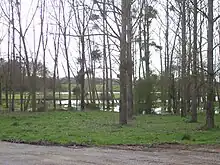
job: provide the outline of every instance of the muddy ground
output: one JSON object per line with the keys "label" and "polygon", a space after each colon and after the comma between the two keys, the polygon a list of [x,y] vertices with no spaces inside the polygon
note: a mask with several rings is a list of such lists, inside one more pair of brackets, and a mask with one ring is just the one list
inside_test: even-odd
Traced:
{"label": "muddy ground", "polygon": [[86,148],[78,147],[80,148],[72,147],[69,148],[65,147],[41,146],[22,144],[9,143],[5,142],[0,142],[0,165],[139,165],[187,165],[191,164],[196,165],[216,165],[220,164],[220,150],[216,149],[197,148],[189,149],[178,147],[159,147],[147,149],[123,150],[127,148],[120,147],[116,149],[111,148]]}

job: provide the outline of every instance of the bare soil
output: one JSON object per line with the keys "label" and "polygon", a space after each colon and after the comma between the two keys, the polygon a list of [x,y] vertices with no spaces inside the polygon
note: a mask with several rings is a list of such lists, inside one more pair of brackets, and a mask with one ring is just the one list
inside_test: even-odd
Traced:
{"label": "bare soil", "polygon": [[99,148],[93,147],[72,147],[50,146],[41,146],[24,144],[20,144],[4,142],[0,142],[0,165],[125,165],[182,165],[216,165],[220,164],[220,151],[218,146],[212,146],[208,147],[204,146],[189,147],[189,146],[166,144],[149,148],[138,146],[111,146],[110,148],[104,147]]}

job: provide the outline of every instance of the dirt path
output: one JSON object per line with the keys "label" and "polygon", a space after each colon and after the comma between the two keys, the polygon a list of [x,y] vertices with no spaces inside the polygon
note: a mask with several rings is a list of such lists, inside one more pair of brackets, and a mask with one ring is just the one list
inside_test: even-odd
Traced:
{"label": "dirt path", "polygon": [[187,165],[191,164],[196,165],[216,165],[220,164],[220,153],[203,152],[172,149],[152,149],[148,151],[141,151],[121,150],[98,148],[82,148],[76,149],[60,147],[53,147],[37,146],[22,144],[15,144],[0,142],[0,165],[140,165]]}

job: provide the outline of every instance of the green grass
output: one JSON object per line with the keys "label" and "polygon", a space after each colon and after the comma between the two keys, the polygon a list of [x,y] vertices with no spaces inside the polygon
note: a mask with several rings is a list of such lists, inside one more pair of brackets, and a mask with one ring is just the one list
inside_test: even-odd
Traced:
{"label": "green grass", "polygon": [[[187,144],[220,144],[220,131],[218,128],[208,131],[202,131],[197,129],[204,125],[203,121],[205,116],[199,114],[199,123],[188,123],[183,119],[177,116],[139,116],[127,126],[122,126],[118,124],[118,113],[104,112],[47,112],[43,113],[22,113],[0,114],[0,140],[19,140],[27,142],[47,141],[47,142],[64,144],[75,143],[79,144],[100,145],[132,144],[148,144],[163,143],[167,142],[171,143],[175,142]],[[220,116],[216,115],[216,124],[220,126]]]}

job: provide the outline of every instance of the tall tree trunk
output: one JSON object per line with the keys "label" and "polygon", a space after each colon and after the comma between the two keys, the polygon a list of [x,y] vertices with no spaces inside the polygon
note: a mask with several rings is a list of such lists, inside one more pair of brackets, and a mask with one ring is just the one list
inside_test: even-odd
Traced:
{"label": "tall tree trunk", "polygon": [[[161,109],[162,111],[166,111],[166,105],[165,92],[164,85],[163,81],[164,83],[164,78],[165,76],[163,72],[163,60],[162,49],[160,49],[160,70],[161,74],[160,79],[160,85],[161,93],[160,97],[162,105],[161,104]],[[159,31],[159,38],[160,46],[162,45],[161,40],[162,40],[161,37],[161,28]],[[166,54],[165,57],[166,59]]]}
{"label": "tall tree trunk", "polygon": [[145,63],[145,67],[146,75],[144,76],[148,77],[150,73],[149,62],[149,54],[150,56],[149,52],[150,53],[149,49],[150,33],[149,35],[150,31],[149,33],[150,25],[150,21],[148,17],[150,11],[149,10],[148,2],[146,0],[145,2],[145,6],[144,21],[144,44],[145,58],[144,56]]}
{"label": "tall tree trunk", "polygon": [[23,111],[24,109],[23,103],[24,104],[23,100],[24,90],[23,86],[23,82],[24,72],[25,74],[24,70],[25,70],[23,65],[22,52],[22,47],[21,43],[22,44],[21,40],[21,36],[19,36],[19,61],[20,67],[19,65],[20,69],[20,111]]}
{"label": "tall tree trunk", "polygon": [[54,47],[55,51],[54,49],[55,53],[54,65],[53,74],[53,106],[55,111],[56,109],[56,97],[57,99],[56,94],[56,90],[57,84],[56,86],[57,82],[57,73],[56,75],[57,70],[58,56],[58,51],[57,50],[59,46],[58,47],[59,43],[58,42],[57,47],[55,42],[57,41],[54,41]]}
{"label": "tall tree trunk", "polygon": [[91,73],[91,79],[90,77],[91,81],[90,85],[91,89],[90,94],[90,99],[91,103],[94,103],[95,105],[95,99],[96,101],[95,96],[95,90],[96,86],[95,79],[95,61],[92,56],[92,52],[94,49],[94,36],[93,39],[93,44],[91,44],[91,41],[90,34],[88,31],[88,37],[89,51],[90,57],[89,55],[90,67],[91,71],[90,75]]}
{"label": "tall tree trunk", "polygon": [[197,89],[198,91],[197,86],[197,28],[198,30],[197,25],[197,9],[198,7],[197,0],[194,0],[194,20],[193,37],[193,69],[192,73],[193,75],[193,87],[194,91],[192,93],[192,112],[191,121],[193,122],[197,122],[197,93],[198,95]]}
{"label": "tall tree trunk", "polygon": [[176,43],[179,31],[179,25],[181,21],[181,17],[179,17],[179,18],[176,31],[175,32],[174,42],[172,48],[170,55],[169,73],[169,74],[171,78],[170,83],[171,81],[171,89],[170,87],[173,103],[173,110],[174,114],[177,114],[178,110],[177,112],[177,104],[178,104],[177,102],[179,101],[177,97],[176,91],[176,87],[175,80],[172,68],[173,68],[173,64],[174,60],[173,62],[174,51],[176,47]]}
{"label": "tall tree trunk", "polygon": [[[141,16],[139,20],[139,26],[138,24],[139,28],[139,33],[138,31],[139,35],[138,41],[139,43],[139,52],[140,56],[139,59],[140,57],[139,64],[139,80],[141,77],[141,68],[143,67],[141,67],[143,63],[142,48],[142,16]],[[143,14],[142,10],[140,13],[142,15]],[[143,73],[144,75],[144,71],[143,69]]]}
{"label": "tall tree trunk", "polygon": [[214,128],[214,105],[213,101],[214,93],[214,86],[213,82],[214,78],[213,59],[213,23],[214,25],[213,16],[213,0],[208,0],[208,33],[207,31],[208,37],[208,49],[207,53],[208,65],[207,64],[208,72],[208,85],[207,98],[207,102],[206,119],[206,124],[207,128]]}
{"label": "tall tree trunk", "polygon": [[81,80],[80,78],[81,82],[80,80],[81,84],[81,110],[84,111],[85,107],[85,60],[86,62],[85,55],[85,37],[83,36],[85,36],[84,32],[85,33],[83,29],[83,34],[82,34],[81,38],[82,50],[82,56],[81,71],[81,76],[80,74]]}
{"label": "tall tree trunk", "polygon": [[[29,84],[31,88],[32,87],[33,75],[31,75],[29,58],[28,56],[28,52],[26,42],[25,34],[23,33],[21,17],[21,9],[20,5],[21,3],[17,0],[16,1],[17,12],[16,12],[18,17],[19,31],[19,36],[21,40],[23,46],[24,54],[25,58],[24,56],[24,63],[26,68],[26,72],[25,71],[23,68],[23,72],[24,73],[28,73],[27,74],[29,80]],[[27,110],[30,99],[30,94],[28,96],[27,103],[25,103],[24,107],[24,111],[26,111]],[[32,100],[32,110],[35,111],[36,109],[36,100]],[[34,55],[35,53],[35,39],[34,41]],[[34,94],[32,90],[30,88],[30,93],[32,93]],[[24,77],[25,75],[23,74],[23,81],[24,83]],[[26,30],[28,30],[27,28]]]}
{"label": "tall tree trunk", "polygon": [[[111,104],[113,111],[114,109],[114,97],[113,84],[113,80],[112,67],[112,63],[111,54],[110,49],[111,51],[110,46],[110,44],[109,39],[110,41],[109,36],[109,32],[107,32],[107,38],[108,52],[109,64],[110,78],[110,88],[111,98],[112,104]],[[107,30],[107,27],[106,28]]]}
{"label": "tall tree trunk", "polygon": [[[178,112],[177,113],[181,114],[181,93],[182,95],[181,86],[182,82],[181,81],[181,75],[182,77],[181,72],[181,59],[178,59],[177,61],[178,71],[178,75],[179,79],[178,84],[178,91],[177,98],[177,102],[178,110],[177,108]],[[180,55],[181,53],[181,41],[182,43],[181,38],[179,38],[179,45],[178,43],[179,47],[178,49],[180,50],[178,51]]]}
{"label": "tall tree trunk", "polygon": [[[107,110],[110,110],[109,94],[109,79],[108,74],[109,76],[108,69],[108,62],[106,50],[106,46],[107,45],[104,45],[105,50],[104,57],[105,61],[104,59],[105,63],[105,68],[106,84],[106,98]],[[106,18],[107,13],[106,6],[106,0],[104,0],[103,5],[103,29],[104,37],[103,35],[104,41],[105,44],[106,44],[106,31],[107,33],[106,27],[107,29],[106,22],[107,21]]]}
{"label": "tall tree trunk", "polygon": [[[43,90],[43,97],[44,95],[43,106],[45,112],[47,108],[46,105],[46,96],[47,98],[46,93],[46,71],[47,73],[46,66],[46,50],[47,42],[48,38],[46,38],[46,40],[44,40],[45,38],[44,33],[44,25],[45,9],[45,4],[46,6],[45,0],[42,0],[41,5],[41,13],[40,17],[41,21],[41,27],[42,43],[43,59],[43,83],[44,81]],[[47,37],[47,35],[45,36]]]}
{"label": "tall tree trunk", "polygon": [[[39,42],[37,50],[36,49],[36,33],[35,24],[33,24],[33,36],[34,50],[33,48],[34,53],[34,57],[32,61],[33,72],[31,76],[30,71],[31,73],[30,68],[27,68],[27,72],[29,70],[30,79],[31,83],[30,81],[31,95],[31,101],[32,111],[35,112],[37,111],[36,100],[36,88],[37,72],[36,74],[37,70],[37,59],[39,52],[41,40],[42,35],[40,35]],[[27,105],[29,104],[29,100],[28,99]],[[23,43],[25,39],[23,36]],[[26,58],[28,59],[28,54],[26,54],[27,56]],[[26,43],[25,44],[26,46]]]}
{"label": "tall tree trunk", "polygon": [[104,56],[106,56],[105,59],[106,59],[105,62],[105,67],[106,69],[105,70],[106,74],[105,72],[106,78],[106,99],[107,109],[109,112],[110,108],[110,101],[109,88],[109,84],[108,69],[108,64],[107,55]]}
{"label": "tall tree trunk", "polygon": [[[171,98],[172,94],[171,87],[172,76],[168,74],[170,69],[169,68],[171,67],[170,64],[169,46],[169,4],[168,0],[166,2],[166,27],[165,40],[166,38],[165,47],[165,77],[166,81],[167,93],[166,95],[168,100],[168,112],[171,113],[171,106],[172,108],[171,102]],[[166,98],[165,100],[165,105],[166,103]]]}
{"label": "tall tree trunk", "polygon": [[10,82],[10,39],[11,41],[10,37],[11,33],[11,28],[10,30],[11,26],[11,24],[9,21],[8,30],[8,50],[7,54],[8,52],[7,58],[8,56],[8,62],[7,69],[6,80],[5,84],[6,83],[5,85],[6,89],[5,93],[6,101],[6,107],[8,111],[10,99],[9,98]]}
{"label": "tall tree trunk", "polygon": [[145,74],[143,73],[144,75],[144,79],[146,76],[147,74],[148,76],[148,69],[147,54],[148,56],[147,51],[147,43],[148,45],[147,40],[147,25],[148,27],[147,22],[147,11],[148,13],[147,6],[148,8],[146,0],[144,2],[144,12],[145,10],[144,15],[144,19],[143,23],[144,22],[143,32],[144,34],[143,33],[144,38],[143,36],[144,40],[144,54],[145,68]]}
{"label": "tall tree trunk", "polygon": [[133,67],[133,62],[131,49],[132,41],[132,26],[131,9],[131,0],[126,0],[128,1],[127,18],[127,23],[128,27],[127,34],[127,63],[128,81],[128,100],[128,118],[131,119],[132,119],[133,113]]}
{"label": "tall tree trunk", "polygon": [[183,82],[180,84],[182,84],[182,88],[181,103],[181,116],[184,117],[186,116],[186,99],[187,95],[186,82],[187,84],[186,79],[186,0],[183,0],[182,3],[182,12],[181,10],[182,18],[182,73],[181,71],[182,79],[181,81]]}
{"label": "tall tree trunk", "polygon": [[60,78],[59,73],[59,67],[57,67],[57,73],[58,87],[58,93],[59,97],[58,95],[59,101],[59,106],[61,109],[62,105],[61,92],[61,82],[59,76]]}
{"label": "tall tree trunk", "polygon": [[126,43],[126,25],[127,21],[126,17],[127,7],[127,0],[122,0],[121,2],[122,8],[121,6],[122,12],[122,23],[120,41],[120,107],[119,116],[120,116],[119,120],[120,124],[127,124],[128,120],[127,97],[127,66],[126,62],[127,60]]}
{"label": "tall tree trunk", "polygon": [[108,80],[106,78],[107,74],[106,76],[106,71],[104,70],[107,70],[106,65],[106,59],[107,61],[106,54],[106,28],[105,23],[106,23],[105,19],[106,13],[106,0],[104,0],[103,3],[103,89],[102,93],[103,99],[102,97],[103,101],[102,99],[103,103],[103,110],[105,110],[105,102],[108,96],[108,94],[106,88],[107,87],[106,83]]}
{"label": "tall tree trunk", "polygon": [[[59,8],[62,9],[62,20],[64,25],[63,26],[65,27],[61,27],[60,23],[59,25],[62,31],[64,48],[64,53],[66,60],[67,73],[68,85],[68,108],[71,108],[72,106],[71,98],[72,100],[71,93],[72,95],[71,83],[70,66],[68,47],[67,40],[67,26],[68,22],[66,21],[65,8],[65,1],[61,0],[60,1]],[[60,13],[59,14],[60,16]]]}
{"label": "tall tree trunk", "polygon": [[71,90],[71,82],[70,67],[69,56],[68,52],[67,39],[66,32],[66,28],[65,28],[63,36],[64,38],[64,45],[66,60],[67,70],[68,84],[68,108],[71,108],[72,105],[71,100],[72,97],[71,96],[72,91]]}
{"label": "tall tree trunk", "polygon": [[215,89],[217,97],[218,103],[218,108],[220,108],[220,99],[219,88],[219,84],[215,78]]}
{"label": "tall tree trunk", "polygon": [[174,74],[171,74],[171,91],[173,102],[173,113],[176,114],[177,114],[177,94],[175,93],[177,93],[176,89],[175,82]]}
{"label": "tall tree trunk", "polygon": [[15,4],[11,3],[12,15],[12,57],[13,55],[12,60],[12,61],[11,65],[12,63],[11,76],[11,86],[12,92],[11,107],[11,111],[13,111],[14,113],[15,109],[15,102],[14,104],[15,100],[15,77],[14,79],[15,73],[15,63],[16,65],[15,61],[16,63],[15,52],[15,45],[16,47],[15,42],[15,27],[14,12],[14,5]]}
{"label": "tall tree trunk", "polygon": [[187,81],[186,85],[187,89],[186,87],[187,92],[186,99],[186,110],[189,114],[191,107],[191,98],[192,94],[191,89],[192,85],[191,87],[192,82],[191,84],[191,79],[190,75],[192,62],[191,63],[192,59],[192,35],[191,18],[191,11],[190,0],[188,0],[187,3],[188,23],[187,22],[188,26],[188,53],[187,68],[186,83]]}
{"label": "tall tree trunk", "polygon": [[[205,80],[204,68],[203,59],[203,54],[202,50],[203,46],[203,31],[204,21],[205,21],[204,17],[200,14],[200,22],[199,33],[200,33],[199,37],[200,35],[199,40],[199,56],[200,66],[201,70],[200,68],[201,76],[201,86],[204,88],[200,89],[202,91],[200,92],[201,94],[203,106],[203,110],[207,109],[206,108],[206,104],[207,106],[206,101],[207,103],[206,99],[207,101],[206,96],[207,90]],[[202,7],[204,2],[202,0],[200,3],[200,7]]]}
{"label": "tall tree trunk", "polygon": [[33,75],[32,73],[31,80],[31,100],[32,98],[31,102],[32,106],[32,111],[35,112],[36,112],[37,109],[36,104],[36,66],[34,66]]}

